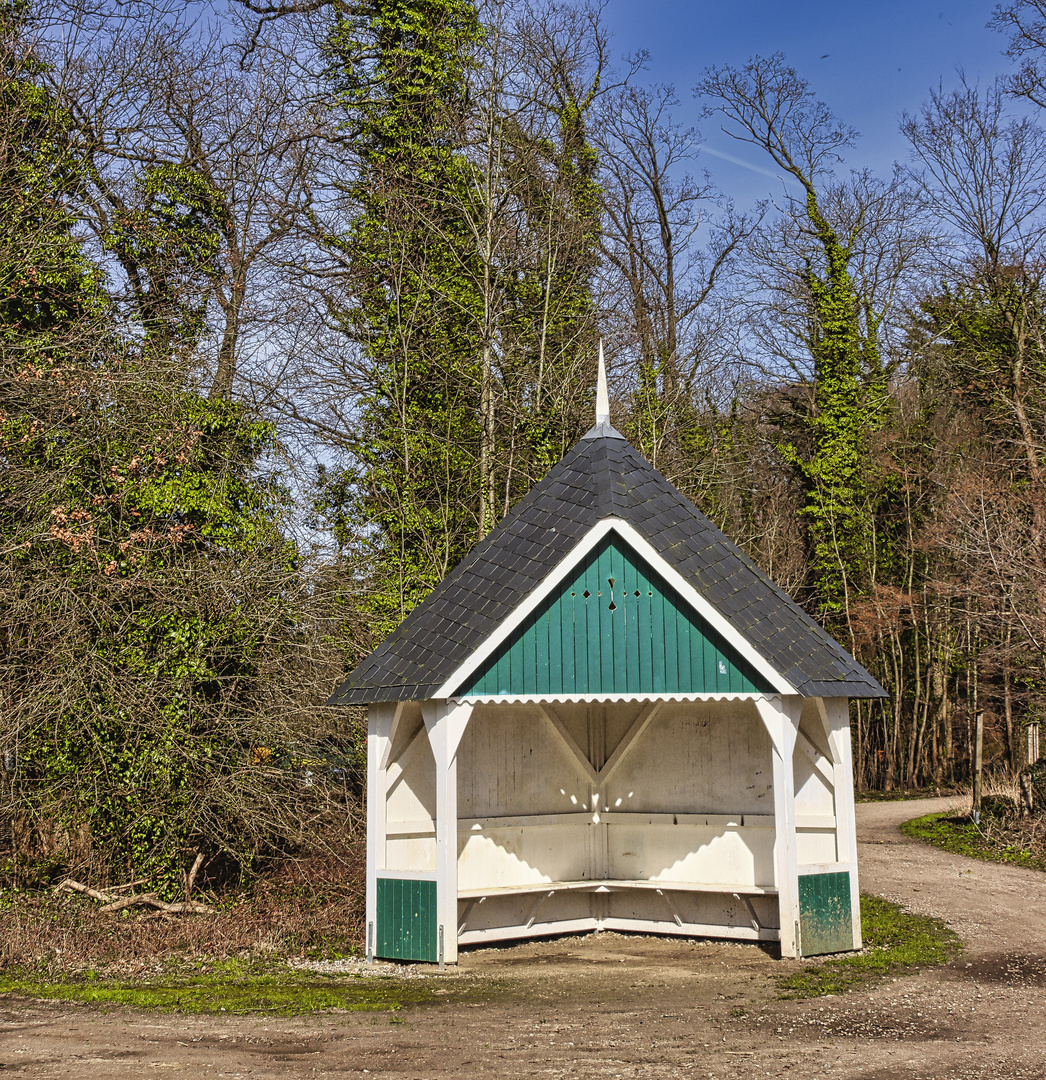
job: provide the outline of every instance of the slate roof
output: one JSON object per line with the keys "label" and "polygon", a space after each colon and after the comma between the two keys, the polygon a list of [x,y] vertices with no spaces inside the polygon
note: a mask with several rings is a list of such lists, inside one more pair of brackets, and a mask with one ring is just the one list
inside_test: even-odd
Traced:
{"label": "slate roof", "polygon": [[726,618],[802,696],[871,698],[888,696],[877,681],[742,553],[707,517],[642,457],[608,422],[592,429],[510,513],[354,671],[328,702],[344,705],[429,699],[599,520],[613,515],[629,523]]}

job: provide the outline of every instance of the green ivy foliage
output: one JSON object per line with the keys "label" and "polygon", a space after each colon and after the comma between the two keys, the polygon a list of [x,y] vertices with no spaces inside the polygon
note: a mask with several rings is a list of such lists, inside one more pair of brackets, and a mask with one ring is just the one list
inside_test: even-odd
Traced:
{"label": "green ivy foliage", "polygon": [[811,449],[806,456],[790,445],[784,451],[804,479],[805,499],[801,512],[806,521],[810,540],[810,566],[818,610],[828,619],[847,616],[854,601],[867,593],[871,578],[872,503],[869,486],[871,440],[882,419],[883,391],[875,315],[863,309],[850,269],[851,250],[821,211],[813,191],[807,194],[807,214],[823,253],[823,263],[819,270],[808,264],[802,274],[810,297],[812,319],[809,345],[814,362],[813,409],[804,425]]}
{"label": "green ivy foliage", "polygon": [[476,530],[474,448],[480,436],[474,389],[479,386],[476,297],[468,282],[473,251],[463,221],[448,208],[446,195],[461,179],[455,128],[465,97],[469,55],[482,32],[471,0],[371,0],[354,8],[331,28],[327,45],[331,79],[344,128],[360,155],[361,175],[345,192],[358,209],[346,233],[326,240],[350,266],[352,304],[332,298],[332,315],[366,356],[372,379],[359,404],[358,468],[367,478],[363,484],[332,474],[317,500],[322,510],[336,519],[371,522],[377,579],[368,593],[377,635],[390,631],[463,554]]}
{"label": "green ivy foliage", "polygon": [[51,331],[76,319],[90,320],[101,315],[107,304],[99,273],[84,256],[73,230],[77,219],[68,206],[81,187],[83,166],[71,149],[69,133],[70,118],[35,81],[43,67],[21,39],[29,17],[25,5],[16,0],[0,1],[0,342],[7,353],[15,349],[28,359],[48,354]]}
{"label": "green ivy foliage", "polygon": [[231,214],[221,193],[202,175],[182,163],[167,162],[150,166],[134,179],[134,208],[113,222],[105,246],[117,255],[128,274],[144,330],[160,351],[194,346],[203,328],[210,287],[221,276],[223,248],[231,228]]}
{"label": "green ivy foliage", "polygon": [[140,877],[177,892],[181,873],[197,849],[248,864],[261,839],[242,798],[244,784],[287,786],[288,777],[249,776],[256,746],[275,751],[290,736],[266,706],[294,644],[295,553],[279,529],[284,498],[278,485],[259,483],[255,473],[260,457],[274,448],[272,426],[253,419],[237,404],[207,401],[132,355],[84,371],[74,360],[22,369],[7,380],[0,440],[3,561],[0,570],[4,654],[0,683],[9,706],[4,741],[21,810],[40,830],[60,831],[68,840],[50,846],[68,858],[101,861],[110,877]]}
{"label": "green ivy foliage", "polygon": [[[593,380],[595,341],[592,284],[598,260],[600,205],[596,154],[586,134],[587,113],[599,88],[558,69],[543,92],[549,101],[542,122],[525,128],[511,112],[475,102],[470,82],[484,77],[482,54],[488,36],[504,30],[482,26],[473,0],[369,0],[341,16],[328,37],[329,74],[345,136],[359,158],[359,179],[341,190],[353,216],[346,231],[325,239],[345,273],[343,292],[330,294],[330,314],[365,360],[368,383],[356,396],[350,469],[324,471],[315,508],[333,526],[341,552],[353,547],[366,567],[366,582],[354,581],[377,639],[389,632],[565,451],[587,426],[577,407]],[[489,185],[497,204],[495,229],[511,237],[485,256],[473,228],[492,209],[483,201]],[[467,143],[481,126],[497,142],[499,163],[489,178],[484,154]]]}

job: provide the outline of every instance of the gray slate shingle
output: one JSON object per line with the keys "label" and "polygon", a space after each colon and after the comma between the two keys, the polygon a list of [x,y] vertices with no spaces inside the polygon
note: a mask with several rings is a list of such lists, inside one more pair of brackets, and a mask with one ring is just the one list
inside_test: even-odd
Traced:
{"label": "gray slate shingle", "polygon": [[351,674],[328,702],[343,705],[430,699],[449,677],[550,572],[588,530],[607,515],[627,521],[733,625],[803,696],[875,698],[888,696],[875,679],[762,572],[612,427],[593,428],[513,510]]}

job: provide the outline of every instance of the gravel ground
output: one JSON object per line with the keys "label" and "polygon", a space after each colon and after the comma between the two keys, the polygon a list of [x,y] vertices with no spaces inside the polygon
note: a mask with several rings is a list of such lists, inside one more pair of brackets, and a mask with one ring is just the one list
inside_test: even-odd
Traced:
{"label": "gravel ground", "polygon": [[324,975],[340,975],[356,977],[390,977],[404,979],[421,979],[431,977],[434,973],[429,965],[408,964],[404,965],[379,960],[369,963],[359,957],[334,960],[304,960],[291,962],[289,966],[297,970],[313,972]]}

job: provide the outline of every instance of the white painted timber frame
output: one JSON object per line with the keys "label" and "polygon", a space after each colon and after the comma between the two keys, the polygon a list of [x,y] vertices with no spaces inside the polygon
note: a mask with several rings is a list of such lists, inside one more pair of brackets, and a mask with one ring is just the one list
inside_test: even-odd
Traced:
{"label": "white painted timber frame", "polygon": [[775,810],[775,840],[774,845],[775,883],[777,887],[780,918],[780,948],[782,957],[795,957],[801,954],[794,774],[794,755],[798,737],[803,699],[797,696],[786,696],[778,699],[762,698],[756,700],[756,707],[772,742],[773,787]]}
{"label": "white painted timber frame", "polygon": [[[628,522],[616,517],[608,517],[597,522],[530,594],[526,596],[495,630],[452,674],[433,695],[437,699],[452,699],[465,683],[560,585],[567,577],[609,533],[614,532],[676,591],[687,604],[783,695],[794,696],[798,692],[709,601],[645,539]],[[526,695],[489,698],[456,698],[469,701],[594,700],[671,700],[665,695],[615,694],[572,696]],[[678,695],[682,699],[723,698],[753,698],[752,694],[718,694],[714,695]]]}
{"label": "white painted timber frame", "polygon": [[863,948],[860,913],[860,896],[858,874],[851,736],[849,726],[849,701],[844,698],[816,699],[819,715],[824,728],[833,760],[837,855],[840,870],[845,869],[849,872],[854,951]]}
{"label": "white painted timber frame", "polygon": [[[802,955],[798,883],[800,873],[849,872],[854,950],[862,948],[848,699],[812,699],[832,761],[799,729],[804,699],[797,695],[757,696],[752,702],[771,742],[774,806],[774,818],[743,815],[640,814],[636,816],[677,821],[690,817],[723,826],[774,827],[774,886],[691,882],[602,880],[547,882],[458,892],[458,834],[485,822],[458,819],[457,755],[475,705],[474,701],[432,700],[420,703],[423,726],[410,738],[402,738],[405,715],[418,716],[409,703],[375,704],[368,709],[367,796],[368,825],[366,898],[368,959],[373,959],[376,940],[376,881],[386,870],[393,877],[436,881],[439,954],[443,962],[456,963],[459,943],[526,937],[546,899],[565,890],[604,893],[632,890],[655,891],[671,911],[675,922],[600,920],[608,928],[651,932],[723,935],[724,926],[683,923],[673,906],[672,891],[728,892],[746,903],[748,896],[777,894],[780,930],[761,927],[752,910],[752,927],[731,926],[728,936],[754,940],[779,940],[782,957]],[[427,823],[401,822],[391,827],[386,818],[390,778],[415,751],[423,730],[432,750],[435,767],[436,871],[387,870],[387,841],[394,835],[424,835]],[[603,806],[603,788],[663,706],[660,700],[642,707],[623,738],[597,770],[551,707],[529,702],[581,767],[591,785],[591,806],[575,814],[551,815],[569,825],[577,820],[624,817]],[[457,904],[471,905],[484,897],[510,893],[531,894],[536,898],[525,925],[467,933]],[[834,817],[796,817],[794,766],[796,753],[804,754],[834,793]],[[799,866],[797,856],[797,830],[828,828],[835,832],[837,862]],[[498,819],[506,826],[547,825],[545,814],[532,817]],[[572,924],[559,921],[551,932],[571,932]],[[583,919],[575,929],[592,928]]]}
{"label": "white painted timber frame", "polygon": [[609,780],[663,704],[663,700],[656,700],[644,706],[605,763],[597,771],[578,745],[568,729],[553,710],[540,703],[536,703],[536,708],[549,724],[565,748],[589,779],[593,789],[591,805],[597,814],[603,805],[602,791]]}
{"label": "white painted timber frame", "polygon": [[458,865],[457,752],[473,709],[472,704],[435,700],[422,703],[422,714],[435,761],[436,777],[436,837],[437,937],[440,964],[457,962],[458,930]]}
{"label": "white painted timber frame", "polygon": [[377,927],[377,877],[385,869],[387,769],[388,759],[397,725],[403,711],[403,703],[371,704],[368,709],[367,768],[366,810],[367,814],[366,875],[366,946],[368,962],[373,961]]}

